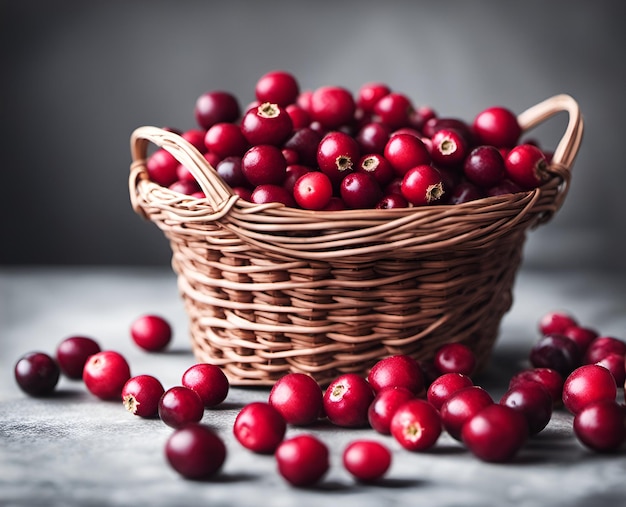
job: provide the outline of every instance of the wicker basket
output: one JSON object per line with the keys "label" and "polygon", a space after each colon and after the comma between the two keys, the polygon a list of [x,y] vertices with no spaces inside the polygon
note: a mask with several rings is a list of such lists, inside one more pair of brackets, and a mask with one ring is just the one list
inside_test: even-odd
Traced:
{"label": "wicker basket", "polygon": [[[549,219],[561,205],[567,191],[571,167],[581,141],[583,124],[577,103],[567,95],[557,95],[529,109],[518,117],[524,132],[562,111],[570,115],[566,130],[555,151],[551,165],[552,178],[537,190],[487,198],[461,204],[400,209],[317,212],[288,208],[278,204],[255,205],[238,198],[198,151],[176,134],[153,127],[139,127],[131,136],[132,163],[129,184],[133,209],[159,226],[171,243],[173,267],[189,318],[195,359],[220,365],[233,385],[270,385],[287,372],[305,372],[324,385],[343,372],[366,373],[375,361],[392,354],[408,354],[419,360],[430,358],[438,347],[447,342],[462,342],[472,347],[482,368],[487,363],[503,317],[512,305],[512,289],[521,258],[527,230]],[[168,150],[193,173],[207,197],[198,200],[159,186],[148,179],[145,166],[149,142]]]}

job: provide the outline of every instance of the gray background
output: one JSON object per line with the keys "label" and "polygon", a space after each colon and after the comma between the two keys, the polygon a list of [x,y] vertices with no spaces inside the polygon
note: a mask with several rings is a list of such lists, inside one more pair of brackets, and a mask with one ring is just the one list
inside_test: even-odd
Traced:
{"label": "gray background", "polygon": [[[440,114],[471,119],[480,109],[500,103],[518,112],[554,94],[569,93],[578,100],[586,120],[586,135],[574,169],[574,182],[564,207],[551,223],[531,233],[526,251],[526,266],[580,268],[623,268],[626,171],[624,167],[624,136],[626,64],[623,52],[624,3],[620,1],[431,2],[389,1],[242,2],[164,1],[58,1],[0,0],[0,135],[2,178],[0,264],[168,265],[170,250],[159,229],[141,220],[130,208],[127,187],[130,132],[139,125],[170,125],[185,129],[195,127],[192,110],[198,94],[211,89],[227,89],[238,95],[243,105],[252,99],[255,80],[268,70],[279,68],[295,73],[303,89],[334,83],[356,91],[362,83],[376,79],[408,94],[416,104],[431,104]],[[539,132],[546,144],[556,143],[564,127],[564,118],[557,118]]]}

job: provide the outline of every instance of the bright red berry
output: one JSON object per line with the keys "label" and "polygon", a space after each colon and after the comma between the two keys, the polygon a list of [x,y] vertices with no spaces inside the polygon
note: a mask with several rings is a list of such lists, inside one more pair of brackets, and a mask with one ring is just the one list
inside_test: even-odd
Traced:
{"label": "bright red berry", "polygon": [[442,198],[444,194],[444,184],[440,173],[433,167],[429,165],[419,165],[409,170],[404,176],[401,188],[402,195],[411,203],[416,206],[430,205],[438,203]]}
{"label": "bright red berry", "polygon": [[516,146],[510,150],[505,159],[505,169],[509,178],[523,188],[528,189],[532,189],[538,187],[549,177],[547,160],[543,152],[535,146],[530,144],[524,144]]}
{"label": "bright red berry", "polygon": [[286,424],[285,420],[279,411],[269,403],[261,402],[251,402],[242,408],[235,420],[233,428],[233,434],[242,446],[256,453],[266,454],[270,454],[274,452],[282,441],[286,431]]}
{"label": "bright red berry", "polygon": [[274,70],[263,75],[257,82],[255,86],[255,96],[260,103],[268,102],[277,104],[282,107],[295,103],[300,92],[299,85],[294,75],[288,72],[280,70]]}
{"label": "bright red berry", "polygon": [[172,329],[168,321],[162,317],[157,315],[144,315],[135,320],[131,325],[130,329],[130,333],[133,340],[139,347],[147,351],[160,351],[166,348],[170,342],[172,337]]}
{"label": "bright red berry", "polygon": [[327,472],[330,466],[329,453],[328,447],[320,440],[313,435],[303,434],[282,441],[275,451],[275,457],[279,472],[283,478],[293,486],[298,487],[304,487],[311,486],[319,482]]}
{"label": "bright red berry", "polygon": [[597,452],[609,452],[617,450],[626,440],[626,409],[613,400],[602,400],[589,403],[574,416],[573,429],[576,436],[580,442],[590,449]]}
{"label": "bright red berry", "polygon": [[327,206],[333,194],[333,185],[330,179],[325,173],[318,171],[308,171],[295,182],[293,189],[294,198],[297,204],[304,209],[315,210],[322,210]]}
{"label": "bright red berry", "polygon": [[474,385],[472,379],[468,376],[464,374],[456,372],[449,372],[440,375],[430,384],[427,390],[427,400],[439,410],[447,399],[453,394],[461,389]]}
{"label": "bright red berry", "polygon": [[300,426],[308,425],[312,424],[318,420],[323,410],[323,392],[320,386],[311,376],[301,373],[289,373],[282,377],[273,385],[269,395],[268,402],[280,413],[287,423]]}
{"label": "bright red berry", "polygon": [[358,144],[351,135],[338,131],[333,131],[325,135],[318,145],[317,156],[317,164],[321,171],[325,173],[331,180],[335,184],[339,184],[345,176],[355,170],[360,158],[360,152]]}
{"label": "bright red berry", "polygon": [[383,444],[374,440],[357,440],[350,443],[344,450],[342,458],[343,464],[347,471],[351,473],[357,480],[364,482],[373,482],[383,477],[391,465],[392,455],[389,449]]}
{"label": "bright red berry", "polygon": [[178,428],[190,423],[197,423],[202,419],[204,412],[204,407],[202,401],[196,392],[184,386],[174,386],[165,391],[161,397],[158,404],[158,414],[161,420],[167,425],[174,428]]}
{"label": "bright red berry", "polygon": [[368,421],[371,427],[380,434],[390,435],[390,430],[391,420],[396,410],[403,404],[411,399],[415,398],[415,394],[406,388],[402,387],[386,387],[378,391],[375,396],[368,409]]}
{"label": "bright red berry", "polygon": [[347,427],[362,427],[368,425],[368,411],[370,404],[374,398],[374,392],[365,378],[353,373],[350,373],[341,375],[332,381],[325,391],[323,399],[324,411],[330,422],[338,426]]}
{"label": "bright red berry", "polygon": [[472,130],[478,141],[482,144],[492,145],[498,147],[511,147],[515,146],[519,139],[522,131],[515,114],[507,108],[496,106],[485,109],[480,112],[475,118],[472,125]]}
{"label": "bright red berry", "polygon": [[456,440],[461,440],[461,432],[464,424],[485,407],[494,403],[492,398],[486,390],[478,386],[470,386],[458,390],[451,394],[442,405],[440,409],[441,418],[444,429]]}
{"label": "bright red berry", "polygon": [[508,406],[521,412],[524,416],[528,424],[529,435],[534,435],[540,432],[546,427],[552,416],[553,402],[552,398],[549,392],[538,383],[534,382],[528,382],[511,388],[501,397],[500,404]]}
{"label": "bright red berry", "polygon": [[566,409],[575,414],[579,412],[587,405],[592,402],[606,400],[615,400],[617,392],[617,388],[614,377],[609,370],[601,366],[594,364],[582,365],[576,369],[565,379],[563,387],[563,403]]}
{"label": "bright red berry", "polygon": [[124,357],[118,352],[110,350],[106,350],[97,353],[89,357],[85,364],[83,372],[83,380],[89,392],[101,399],[107,400],[114,399],[119,399],[124,385],[131,376],[130,368],[128,363]]}
{"label": "bright red berry", "polygon": [[466,345],[461,343],[448,343],[441,346],[436,350],[433,362],[435,366],[441,374],[452,372],[455,373],[460,373],[469,377],[473,374],[476,366],[476,358],[473,350]]}
{"label": "bright red berry", "polygon": [[165,391],[163,386],[159,380],[155,377],[150,375],[140,375],[130,378],[123,387],[121,394],[123,405],[131,414],[145,418],[152,418],[158,416],[158,406],[161,398]]}
{"label": "bright red berry", "polygon": [[209,408],[217,406],[225,400],[228,394],[230,385],[228,379],[222,369],[216,365],[205,363],[198,363],[188,368],[182,375],[182,385],[195,391],[200,397],[203,403],[204,407]]}
{"label": "bright red berry", "polygon": [[429,151],[421,140],[417,137],[408,133],[392,134],[384,148],[383,154],[385,158],[390,163],[397,175],[403,177],[411,168],[421,165],[426,165],[430,164],[432,160]]}
{"label": "bright red berry", "polygon": [[427,401],[419,398],[415,398],[406,402],[397,409],[392,418],[390,426],[390,430],[392,435],[400,444],[404,448],[411,451],[423,451],[429,449],[434,446],[442,431],[442,423],[437,409]]}
{"label": "bright red berry", "polygon": [[243,117],[241,123],[241,132],[250,145],[258,145],[267,144],[277,146],[281,146],[290,137],[293,132],[293,123],[290,116],[284,108],[269,102],[265,102],[255,108],[250,109]]}
{"label": "bright red berry", "polygon": [[319,122],[326,130],[332,130],[351,123],[354,117],[356,106],[353,96],[347,89],[337,86],[322,86],[314,91],[311,97],[310,108],[310,113],[313,120]]}
{"label": "bright red berry", "polygon": [[386,388],[406,388],[415,395],[420,394],[424,388],[424,378],[419,363],[413,358],[407,355],[394,355],[378,360],[370,370],[367,377],[368,382],[377,393]]}

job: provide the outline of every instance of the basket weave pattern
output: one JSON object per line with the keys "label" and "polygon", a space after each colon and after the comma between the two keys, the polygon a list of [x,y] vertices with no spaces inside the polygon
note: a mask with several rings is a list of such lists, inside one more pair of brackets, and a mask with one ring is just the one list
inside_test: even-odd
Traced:
{"label": "basket weave pattern", "polygon": [[[521,260],[527,230],[549,219],[559,209],[567,191],[571,166],[582,137],[582,119],[572,98],[562,95],[546,100],[518,117],[525,131],[560,111],[569,112],[568,130],[556,149],[551,167],[553,177],[537,190],[457,204],[402,209],[317,212],[289,208],[276,204],[256,205],[237,198],[199,153],[176,134],[152,127],[139,127],[130,139],[133,158],[129,183],[134,210],[155,223],[169,240],[173,253],[172,264],[190,321],[193,350],[198,361],[219,364],[234,385],[270,385],[287,372],[307,372],[324,385],[345,371],[365,374],[377,359],[393,354],[404,354],[427,360],[442,343],[461,342],[473,347],[480,367],[486,365],[503,316],[511,307],[513,285]],[[164,188],[148,180],[145,166],[149,142],[165,148],[194,173],[207,198],[198,200]]]}

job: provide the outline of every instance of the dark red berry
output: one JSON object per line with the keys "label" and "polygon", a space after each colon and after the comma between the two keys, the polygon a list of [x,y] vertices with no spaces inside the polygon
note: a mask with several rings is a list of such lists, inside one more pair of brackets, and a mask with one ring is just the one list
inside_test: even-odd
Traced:
{"label": "dark red berry", "polygon": [[391,132],[391,129],[386,125],[376,122],[372,122],[362,126],[355,137],[362,153],[369,153],[383,154]]}
{"label": "dark red berry", "polygon": [[573,325],[565,328],[562,332],[562,334],[576,343],[580,351],[584,355],[592,341],[599,336],[598,332],[593,329],[586,327],[577,325]]}
{"label": "dark red berry", "polygon": [[562,375],[555,370],[548,368],[543,368],[539,367],[521,371],[517,373],[510,379],[509,388],[513,388],[528,383],[537,383],[547,390],[551,397],[553,402],[553,406],[562,404],[562,396],[564,379]]}
{"label": "dark red berry", "polygon": [[597,452],[609,452],[616,451],[626,440],[626,409],[613,400],[602,400],[589,403],[574,416],[573,429],[576,436],[580,442],[590,449]]}
{"label": "dark red berry", "polygon": [[267,184],[281,185],[286,176],[286,169],[287,165],[283,155],[281,149],[272,145],[258,145],[251,148],[243,154],[241,169],[248,182],[253,186],[257,186]]}
{"label": "dark red berry", "polygon": [[258,185],[250,195],[250,201],[257,204],[276,203],[281,203],[289,207],[295,207],[296,203],[292,193],[282,186],[271,184],[261,184],[263,185]]}
{"label": "dark red berry", "polygon": [[14,372],[15,380],[22,391],[28,395],[37,397],[50,395],[55,389],[60,376],[60,368],[53,358],[44,352],[30,352],[21,357],[15,364]]}
{"label": "dark red berry", "polygon": [[307,166],[313,167],[317,165],[317,159],[318,145],[322,139],[322,135],[311,128],[306,127],[297,130],[292,135],[284,144],[284,148],[295,151],[298,155],[298,163]]}
{"label": "dark red berry", "polygon": [[216,123],[225,122],[234,122],[240,115],[240,108],[237,100],[230,92],[216,91],[209,91],[199,96],[197,99],[194,112],[198,125],[207,130]]}
{"label": "dark red berry", "polygon": [[279,411],[269,403],[261,402],[251,402],[242,408],[235,420],[233,428],[233,434],[241,445],[255,453],[270,454],[274,452],[282,441],[286,431],[286,424],[285,420]]}
{"label": "dark red berry", "polygon": [[372,154],[365,155],[360,159],[356,169],[359,172],[364,172],[372,175],[382,189],[391,182],[395,177],[395,172],[389,162],[382,155],[374,153]]}
{"label": "dark red berry", "polygon": [[590,342],[585,352],[583,359],[583,364],[589,364],[596,363],[611,353],[615,353],[622,356],[626,355],[626,342],[614,337],[608,336],[599,336]]}
{"label": "dark red berry", "polygon": [[374,440],[357,440],[350,443],[344,450],[342,458],[343,464],[346,470],[358,480],[364,482],[373,482],[383,477],[391,465],[392,455],[389,449],[383,444]]}
{"label": "dark red berry", "polygon": [[465,423],[485,407],[494,403],[492,398],[486,390],[478,386],[469,386],[452,393],[442,405],[440,409],[441,418],[444,429],[456,440],[461,440],[461,432]]}
{"label": "dark red berry", "polygon": [[375,209],[386,209],[405,208],[409,206],[408,201],[400,194],[396,193],[392,193],[383,196],[380,201],[376,204]]}
{"label": "dark red berry", "polygon": [[369,82],[362,85],[357,92],[356,103],[357,107],[366,112],[370,113],[374,111],[374,108],[378,101],[390,93],[392,92],[388,85],[378,82]]}
{"label": "dark red berry", "polygon": [[170,342],[172,337],[172,330],[168,321],[162,317],[157,315],[143,315],[135,320],[131,325],[130,329],[130,333],[133,340],[139,347],[147,351],[160,351],[166,348]]}
{"label": "dark red berry", "polygon": [[161,398],[165,391],[163,386],[159,380],[155,377],[150,375],[140,375],[130,378],[123,387],[121,394],[123,405],[131,414],[145,418],[152,418],[158,416],[158,406]]}
{"label": "dark red berry", "polygon": [[543,335],[556,334],[564,334],[567,328],[578,325],[576,318],[568,313],[563,311],[552,311],[543,315],[540,319],[538,325],[539,332]]}
{"label": "dark red berry", "polygon": [[357,209],[373,208],[379,201],[382,197],[382,191],[374,176],[364,172],[352,172],[343,178],[340,185],[340,191],[341,197],[348,208]]}
{"label": "dark red berry", "polygon": [[165,391],[159,400],[158,409],[158,414],[161,420],[167,425],[174,428],[178,428],[190,423],[196,423],[200,421],[204,414],[204,406],[199,395],[193,390],[183,386],[174,386]]}
{"label": "dark red berry", "polygon": [[56,352],[56,359],[62,373],[71,379],[82,379],[82,376],[85,363],[90,356],[101,351],[100,345],[93,338],[82,336],[72,336],[63,340],[58,346]]}
{"label": "dark red berry", "polygon": [[431,148],[430,153],[432,160],[436,165],[440,165],[446,167],[456,167],[461,165],[467,156],[468,147],[462,135],[453,129],[441,129],[435,133],[431,140]]}
{"label": "dark red berry", "polygon": [[506,174],[504,164],[504,159],[498,149],[493,146],[487,145],[475,147],[468,155],[464,162],[463,171],[468,180],[484,188],[492,187],[501,182]]}
{"label": "dark red berry", "polygon": [[532,365],[537,368],[550,368],[556,371],[565,377],[581,363],[580,352],[577,345],[573,341],[562,335],[558,334],[550,334],[540,338],[532,347],[530,353],[529,358]]}
{"label": "dark red berry", "polygon": [[204,407],[209,408],[217,406],[225,400],[228,394],[230,385],[228,379],[222,369],[216,365],[205,363],[198,363],[188,368],[182,376],[182,385],[195,391],[201,398]]}
{"label": "dark red berry", "polygon": [[528,424],[528,430],[530,435],[534,435],[540,432],[546,427],[552,416],[553,402],[552,398],[549,392],[538,383],[534,382],[528,382],[511,388],[501,397],[500,404],[508,406],[521,412],[524,416]]}
{"label": "dark red berry", "polygon": [[172,468],[185,478],[195,480],[205,480],[213,477],[221,468],[226,458],[227,451],[224,442],[215,432],[206,425],[195,423],[190,423],[176,430],[169,436],[165,446],[166,459]]}
{"label": "dark red berry", "polygon": [[408,126],[410,122],[410,118],[413,112],[413,106],[411,100],[404,94],[395,92],[391,92],[381,98],[374,106],[374,111],[380,122],[387,125],[392,129],[397,129],[403,127]]}
{"label": "dark red berry", "polygon": [[228,185],[232,188],[248,185],[248,183],[243,173],[241,165],[241,157],[237,156],[228,156],[223,159],[217,164],[215,168],[218,174],[224,181]]}
{"label": "dark red berry", "polygon": [[461,343],[449,343],[441,346],[436,350],[433,362],[435,366],[441,374],[452,372],[453,373],[460,373],[470,377],[474,372],[476,365],[476,358],[473,350],[466,345]]}
{"label": "dark red berry", "polygon": [[101,399],[107,400],[118,399],[121,395],[122,389],[127,380],[131,377],[130,367],[124,356],[115,351],[110,350],[106,350],[97,353],[89,357],[85,364],[83,372],[83,380],[89,392]]}

